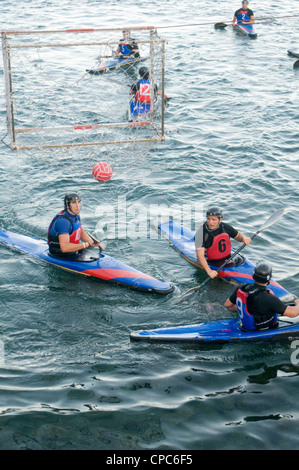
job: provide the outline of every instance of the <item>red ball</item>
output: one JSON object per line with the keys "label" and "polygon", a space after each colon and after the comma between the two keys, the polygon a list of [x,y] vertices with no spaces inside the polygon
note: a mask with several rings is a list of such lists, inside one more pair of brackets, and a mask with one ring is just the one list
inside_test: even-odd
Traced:
{"label": "red ball", "polygon": [[104,182],[109,180],[112,176],[112,169],[108,163],[104,162],[100,162],[96,164],[95,164],[92,171],[92,175],[100,182]]}

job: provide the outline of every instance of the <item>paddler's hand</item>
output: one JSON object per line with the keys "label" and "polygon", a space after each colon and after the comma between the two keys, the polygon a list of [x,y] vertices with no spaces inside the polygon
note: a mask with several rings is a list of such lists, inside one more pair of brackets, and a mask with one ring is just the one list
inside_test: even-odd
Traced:
{"label": "paddler's hand", "polygon": [[100,243],[98,244],[100,245],[98,245],[100,249],[100,251],[104,251],[106,248],[106,244],[102,242]]}
{"label": "paddler's hand", "polygon": [[218,276],[218,272],[214,270],[210,269],[207,273],[211,279],[213,279],[217,277]]}
{"label": "paddler's hand", "polygon": [[250,244],[252,240],[250,239],[252,238],[248,237],[244,236],[243,239],[243,243],[246,245]]}

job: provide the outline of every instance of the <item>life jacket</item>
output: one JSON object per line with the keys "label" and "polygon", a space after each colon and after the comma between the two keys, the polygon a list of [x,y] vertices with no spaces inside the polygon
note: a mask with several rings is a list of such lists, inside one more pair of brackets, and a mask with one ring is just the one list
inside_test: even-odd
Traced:
{"label": "life jacket", "polygon": [[143,103],[150,103],[151,99],[150,88],[150,81],[148,80],[140,80],[139,83],[139,88],[137,92],[136,93],[136,101]]}
{"label": "life jacket", "polygon": [[136,50],[137,46],[136,44],[135,46],[132,39],[127,43],[122,42],[123,40],[120,41],[119,46],[121,54],[125,55],[125,56],[133,54],[132,53],[132,49],[135,48]]}
{"label": "life jacket", "polygon": [[[248,310],[248,298],[249,296],[253,297],[262,291],[258,287],[254,288],[252,285],[249,291],[247,292],[239,288],[237,292],[236,301],[237,308],[241,321],[241,328],[247,331],[255,331],[258,329],[266,329],[274,325],[277,321],[277,315],[278,314],[274,313],[272,318],[268,319],[262,324],[256,324],[254,317],[254,315],[250,314]],[[271,290],[267,290],[268,293],[274,295]]]}
{"label": "life jacket", "polygon": [[250,21],[250,16],[248,14],[248,10],[242,10],[242,8],[239,12],[239,15],[237,17],[237,23],[248,22]]}
{"label": "life jacket", "polygon": [[207,248],[206,251],[207,260],[210,261],[217,260],[221,260],[227,258],[231,253],[231,243],[229,235],[225,232],[223,232],[213,237],[213,241],[211,247]]}
{"label": "life jacket", "polygon": [[67,215],[66,211],[63,210],[56,215],[51,222],[48,229],[48,240],[49,250],[51,254],[62,254],[60,247],[59,238],[59,234],[55,230],[54,223],[60,218],[65,218],[70,222],[71,226],[71,230],[69,234],[70,236],[70,243],[79,244],[81,238],[82,230],[80,218],[74,221]]}

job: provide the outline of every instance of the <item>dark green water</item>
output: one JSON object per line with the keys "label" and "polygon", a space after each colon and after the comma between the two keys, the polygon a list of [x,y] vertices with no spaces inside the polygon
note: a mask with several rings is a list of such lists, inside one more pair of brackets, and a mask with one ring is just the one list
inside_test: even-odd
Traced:
{"label": "dark green water", "polygon": [[[213,346],[130,343],[129,332],[139,329],[228,318],[223,305],[232,287],[215,279],[191,302],[178,307],[174,302],[181,293],[202,281],[205,276],[182,258],[162,239],[150,231],[125,238],[107,239],[107,252],[143,271],[175,284],[174,294],[164,297],[140,293],[79,277],[0,247],[0,337],[4,350],[0,373],[0,449],[63,449],[148,450],[247,449],[298,449],[298,407],[296,403],[299,367],[291,360],[292,342]],[[119,152],[106,154],[116,173],[109,183],[101,185],[91,176],[92,164],[99,160],[100,150],[72,151],[71,158],[57,151],[54,159],[43,153],[13,152],[4,145],[0,145],[1,203],[0,224],[4,228],[39,237],[44,236],[50,219],[60,209],[64,192],[77,188],[83,200],[82,223],[93,230],[101,221],[101,207],[116,207],[120,198],[125,197],[129,208],[140,207],[148,211],[156,205],[180,211],[197,203],[203,207],[216,202],[222,205],[226,220],[248,235],[252,234],[271,213],[282,206],[290,209],[283,219],[246,248],[246,255],[254,262],[264,258],[272,264],[276,279],[291,292],[299,293],[298,252],[298,74],[286,49],[299,47],[296,20],[282,19],[257,25],[258,37],[255,41],[238,36],[230,28],[216,32],[212,26],[157,30],[166,40],[166,91],[172,98],[166,114],[167,141],[153,148],[143,158],[125,157],[123,165]],[[164,25],[230,19],[238,4],[221,6],[212,0],[200,2],[151,2],[142,7],[127,1],[124,21],[114,20],[126,3],[86,1],[82,12],[82,2],[35,2],[18,2],[18,13],[11,1],[3,7],[1,29],[52,28],[99,26],[98,15],[106,10],[100,26],[121,26],[125,23]],[[291,14],[298,4],[284,1],[250,5],[258,17]],[[5,104],[1,97],[1,130],[5,134]]]}

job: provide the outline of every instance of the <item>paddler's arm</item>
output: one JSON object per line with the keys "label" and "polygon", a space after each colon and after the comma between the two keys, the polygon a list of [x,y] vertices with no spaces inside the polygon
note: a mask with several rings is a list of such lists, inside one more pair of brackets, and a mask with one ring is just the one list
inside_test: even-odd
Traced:
{"label": "paddler's arm", "polygon": [[81,240],[86,243],[87,243],[91,246],[96,246],[97,248],[100,244],[91,238],[85,231],[82,226],[81,236]]}
{"label": "paddler's arm", "polygon": [[229,298],[225,301],[225,307],[229,310],[233,312],[237,312],[237,306],[231,302]]}
{"label": "paddler's arm", "polygon": [[295,317],[299,315],[299,299],[294,300],[295,306],[288,306],[283,314],[285,316],[291,317]]}
{"label": "paddler's arm", "polygon": [[79,243],[71,243],[69,234],[62,234],[60,235],[59,236],[59,242],[62,253],[71,253],[87,248],[87,240],[85,243],[84,241],[78,244]]}
{"label": "paddler's arm", "polygon": [[238,310],[236,305],[236,301],[237,293],[238,288],[236,288],[229,298],[225,301],[225,307],[229,310],[233,312],[237,312]]}
{"label": "paddler's arm", "polygon": [[249,237],[244,236],[241,232],[238,232],[237,236],[234,239],[239,242],[242,243],[244,243],[246,245],[250,244],[251,240],[251,238]]}
{"label": "paddler's arm", "polygon": [[71,253],[84,249],[89,247],[87,246],[99,246],[99,243],[93,241],[84,230],[82,227],[81,238],[82,242],[78,243],[71,243],[69,234],[63,234],[59,235],[59,242],[62,253]]}
{"label": "paddler's arm", "polygon": [[210,268],[207,261],[205,257],[205,248],[203,247],[201,247],[196,250],[196,252],[198,261],[202,267],[211,278],[213,278],[217,277],[218,273]]}

